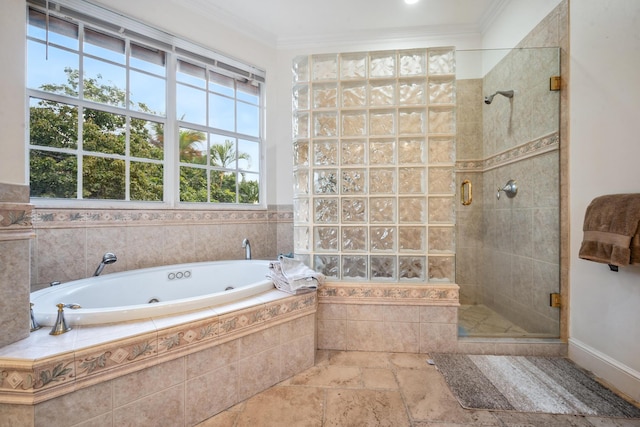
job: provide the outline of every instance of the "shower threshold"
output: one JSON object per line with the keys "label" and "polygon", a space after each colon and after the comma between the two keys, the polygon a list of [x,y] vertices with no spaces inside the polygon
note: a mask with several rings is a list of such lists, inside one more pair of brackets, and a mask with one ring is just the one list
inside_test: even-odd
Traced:
{"label": "shower threshold", "polygon": [[484,305],[460,305],[458,313],[458,337],[465,337],[492,338],[557,338],[558,335],[537,333],[530,332],[516,325],[491,309]]}

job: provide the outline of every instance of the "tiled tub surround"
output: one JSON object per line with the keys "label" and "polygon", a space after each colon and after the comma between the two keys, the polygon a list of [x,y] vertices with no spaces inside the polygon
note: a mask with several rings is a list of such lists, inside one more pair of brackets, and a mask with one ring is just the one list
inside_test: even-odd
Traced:
{"label": "tiled tub surround", "polygon": [[31,246],[31,291],[37,290],[53,281],[65,282],[91,276],[95,270],[105,252],[114,252],[119,261],[104,268],[103,274],[164,265],[244,258],[245,253],[241,243],[245,237],[250,239],[253,259],[275,259],[279,253],[288,253],[292,251],[292,205],[258,210],[218,210],[138,209],[134,210],[116,209],[59,209],[35,208],[33,218],[35,237]]}
{"label": "tiled tub surround", "polygon": [[316,293],[292,296],[274,289],[254,298],[218,308],[179,315],[123,324],[76,328],[61,336],[49,336],[47,327],[34,332],[28,338],[0,349],[0,425],[15,426],[54,425],[59,426],[90,425],[193,425],[313,365],[315,350],[315,315],[317,304]]}
{"label": "tiled tub surround", "polygon": [[454,213],[455,109],[455,49],[442,48],[315,55],[295,57],[293,65],[294,235],[294,252],[311,266],[331,278],[347,281],[455,283]]}

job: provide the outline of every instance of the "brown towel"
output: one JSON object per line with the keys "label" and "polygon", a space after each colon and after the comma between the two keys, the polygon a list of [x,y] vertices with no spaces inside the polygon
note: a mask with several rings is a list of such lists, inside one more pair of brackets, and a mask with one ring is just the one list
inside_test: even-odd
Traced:
{"label": "brown towel", "polygon": [[592,201],[586,210],[583,229],[584,235],[582,244],[578,254],[580,258],[617,266],[624,266],[640,263],[640,194],[617,194],[598,197]]}

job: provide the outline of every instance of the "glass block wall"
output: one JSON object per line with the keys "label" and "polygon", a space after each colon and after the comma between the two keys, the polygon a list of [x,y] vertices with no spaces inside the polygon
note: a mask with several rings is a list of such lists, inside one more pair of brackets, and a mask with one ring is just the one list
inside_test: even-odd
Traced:
{"label": "glass block wall", "polygon": [[294,225],[294,248],[296,257],[333,280],[351,281],[420,282],[455,282],[454,196],[455,128],[455,50],[451,48],[428,49],[297,56],[293,62]]}

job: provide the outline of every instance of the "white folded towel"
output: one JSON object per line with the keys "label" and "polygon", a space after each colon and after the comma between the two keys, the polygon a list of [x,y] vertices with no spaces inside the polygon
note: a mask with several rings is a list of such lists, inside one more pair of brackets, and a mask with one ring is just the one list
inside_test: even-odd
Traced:
{"label": "white folded towel", "polygon": [[296,294],[304,293],[313,291],[317,289],[318,285],[323,283],[325,279],[324,275],[313,270],[300,261],[280,255],[276,261],[270,263],[269,270],[267,277],[271,278],[275,285],[278,289],[289,293]]}

